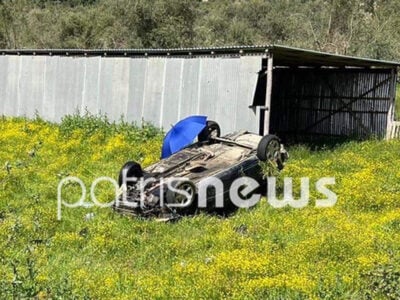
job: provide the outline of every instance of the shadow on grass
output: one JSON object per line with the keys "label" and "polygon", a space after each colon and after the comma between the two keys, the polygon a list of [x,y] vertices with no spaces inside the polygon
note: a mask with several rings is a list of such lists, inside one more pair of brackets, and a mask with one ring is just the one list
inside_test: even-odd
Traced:
{"label": "shadow on grass", "polygon": [[354,136],[331,136],[323,135],[301,134],[281,134],[283,135],[278,135],[281,139],[284,145],[289,149],[293,147],[301,145],[304,146],[312,152],[330,150],[334,150],[348,143],[361,142],[368,140],[382,140],[382,138],[377,137],[373,136],[369,137],[362,137],[362,138]]}

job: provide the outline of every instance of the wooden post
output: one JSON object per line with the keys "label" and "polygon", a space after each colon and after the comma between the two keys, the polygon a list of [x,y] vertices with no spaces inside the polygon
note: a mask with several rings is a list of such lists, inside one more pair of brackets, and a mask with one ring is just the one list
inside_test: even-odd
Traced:
{"label": "wooden post", "polygon": [[266,93],[264,111],[264,122],[263,135],[269,134],[270,117],[271,107],[272,90],[273,68],[273,57],[272,53],[268,53],[267,62],[267,66],[266,87]]}
{"label": "wooden post", "polygon": [[393,138],[392,135],[392,131],[394,124],[394,110],[396,98],[396,83],[397,75],[395,71],[395,69],[392,69],[391,73],[392,81],[391,79],[390,94],[391,100],[390,107],[388,113],[387,120],[387,124],[386,139],[390,139]]}

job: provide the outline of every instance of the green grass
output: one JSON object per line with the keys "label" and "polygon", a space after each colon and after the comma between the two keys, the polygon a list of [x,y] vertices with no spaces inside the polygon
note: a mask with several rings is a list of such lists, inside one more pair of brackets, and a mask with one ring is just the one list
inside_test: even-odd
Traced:
{"label": "green grass", "polygon": [[[151,126],[136,127],[126,123],[119,125],[100,118],[67,117],[60,126],[37,120],[0,118],[0,163],[3,167],[0,172],[0,290],[3,298],[25,298],[148,299],[204,298],[263,299],[300,299],[319,298],[332,299],[399,298],[400,236],[400,157],[398,153],[400,141],[381,141],[349,142],[335,148],[322,148],[312,151],[304,145],[289,148],[291,157],[279,178],[280,188],[283,177],[293,177],[295,184],[294,194],[298,196],[300,177],[310,176],[311,202],[303,209],[273,209],[264,198],[254,209],[239,211],[228,219],[203,214],[170,224],[158,223],[153,220],[140,220],[117,214],[106,208],[62,208],[62,221],[57,221],[57,183],[67,175],[81,177],[87,187],[98,176],[115,177],[125,160],[134,159],[146,166],[159,158],[162,134]],[[315,200],[321,196],[313,186],[319,177],[336,177],[336,184],[330,188],[338,195],[338,203],[332,208],[314,208]],[[80,190],[72,183],[62,191],[65,201],[73,202],[80,197]],[[109,200],[113,194],[112,185],[100,184],[96,194],[101,201]],[[95,214],[91,220],[84,219],[90,213]]]}

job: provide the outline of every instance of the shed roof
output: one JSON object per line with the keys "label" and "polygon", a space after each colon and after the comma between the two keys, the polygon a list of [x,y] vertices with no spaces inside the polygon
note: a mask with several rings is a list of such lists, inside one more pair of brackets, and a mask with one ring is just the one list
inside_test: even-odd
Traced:
{"label": "shed roof", "polygon": [[273,53],[275,64],[290,65],[299,65],[301,64],[315,66],[324,66],[347,67],[400,67],[400,62],[381,60],[334,54],[323,52],[276,45],[273,45],[268,48],[271,53]]}
{"label": "shed roof", "polygon": [[262,45],[260,46],[234,46],[202,48],[182,48],[160,49],[0,49],[0,54],[5,55],[39,55],[76,56],[92,56],[131,57],[164,56],[194,57],[205,56],[231,56],[254,55],[265,56],[270,53],[273,54],[275,65],[293,66],[316,66],[339,67],[362,67],[393,68],[400,67],[400,62],[373,59],[342,55],[278,45]]}

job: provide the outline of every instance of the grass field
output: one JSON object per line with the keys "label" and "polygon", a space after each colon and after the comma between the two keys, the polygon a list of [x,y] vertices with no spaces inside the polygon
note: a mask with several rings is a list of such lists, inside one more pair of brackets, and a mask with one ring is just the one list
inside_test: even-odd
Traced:
{"label": "grass field", "polygon": [[[322,148],[312,151],[303,145],[290,148],[291,157],[280,177],[293,177],[295,182],[306,176],[311,177],[311,204],[303,209],[274,209],[264,200],[253,209],[239,211],[231,217],[225,219],[207,215],[200,215],[169,224],[136,219],[116,214],[106,208],[63,208],[61,221],[57,221],[57,187],[59,180],[69,175],[82,178],[87,187],[99,176],[115,177],[122,164],[129,159],[137,160],[146,166],[159,159],[162,134],[150,126],[138,128],[125,124],[109,124],[105,119],[69,117],[60,125],[53,125],[39,120],[0,118],[0,200],[0,284],[1,298],[16,298],[37,297],[41,299],[51,298],[122,299],[230,298],[237,299],[364,299],[375,298],[399,299],[400,293],[400,141],[371,141],[346,143],[334,149]],[[315,208],[314,200],[319,197],[312,185],[319,177],[334,176],[337,182],[332,189],[338,194],[338,203],[332,208]],[[102,183],[95,194],[104,202],[114,196],[111,184]],[[63,190],[63,198],[73,203],[80,196],[80,191],[75,184]],[[92,218],[84,218],[93,212]]]}

